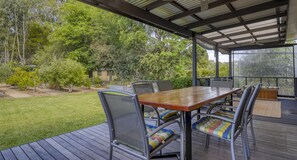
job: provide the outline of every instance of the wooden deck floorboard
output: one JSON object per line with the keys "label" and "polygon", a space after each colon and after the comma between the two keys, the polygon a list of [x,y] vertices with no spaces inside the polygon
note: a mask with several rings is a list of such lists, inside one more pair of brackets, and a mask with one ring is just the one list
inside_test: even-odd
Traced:
{"label": "wooden deck floorboard", "polygon": [[[46,139],[4,150],[0,152],[0,160],[25,160],[29,159],[36,160],[44,159],[49,160],[56,159],[61,160],[65,159],[74,160],[95,160],[108,159],[109,147],[109,142],[108,125],[105,123],[98,125]],[[255,125],[256,137],[257,142],[256,146],[253,145],[251,139],[249,143],[251,150],[251,159],[288,160],[292,160],[297,159],[297,126],[271,122],[254,120]],[[204,138],[204,134],[194,131],[192,134],[193,140],[192,144],[193,148],[193,159],[223,160],[227,160],[231,158],[230,154],[229,143],[222,140],[220,141],[216,138],[212,137],[210,141],[210,145],[208,149],[203,148]],[[118,160],[122,160],[131,159],[136,160],[137,158],[131,155],[115,149],[113,159]],[[241,140],[239,137],[236,142],[236,155],[237,159],[243,159],[243,152]],[[173,142],[164,149],[163,152],[178,152],[180,147],[179,142]],[[177,125],[170,128],[178,131]]]}

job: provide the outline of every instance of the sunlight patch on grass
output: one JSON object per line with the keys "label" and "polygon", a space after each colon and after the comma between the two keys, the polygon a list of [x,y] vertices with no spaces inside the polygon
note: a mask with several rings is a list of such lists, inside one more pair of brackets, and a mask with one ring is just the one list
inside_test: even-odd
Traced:
{"label": "sunlight patch on grass", "polygon": [[13,99],[4,99],[0,100],[0,150],[11,147],[31,142],[65,133],[102,123],[105,119],[105,115],[96,92],[91,93],[73,94],[45,97],[37,97]]}

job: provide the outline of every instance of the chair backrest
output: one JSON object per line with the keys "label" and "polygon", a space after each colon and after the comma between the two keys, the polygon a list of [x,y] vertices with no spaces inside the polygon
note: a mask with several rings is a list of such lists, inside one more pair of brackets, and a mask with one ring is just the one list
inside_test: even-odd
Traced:
{"label": "chair backrest", "polygon": [[137,81],[139,82],[134,82],[131,84],[133,92],[138,95],[148,93],[154,93],[154,89],[153,82],[151,81]]}
{"label": "chair backrest", "polygon": [[173,88],[172,84],[170,80],[159,80],[161,81],[156,81],[157,87],[158,87],[158,91],[164,91],[173,90]]}
{"label": "chair backrest", "polygon": [[126,92],[114,91],[106,90],[108,91],[99,91],[98,93],[107,118],[110,134],[110,138],[111,142],[115,142],[123,145],[143,153],[144,155],[148,155],[148,141],[146,137],[147,133],[143,116],[140,110],[138,99],[137,95]]}
{"label": "chair backrest", "polygon": [[260,84],[256,85],[256,86],[247,105],[248,116],[252,115],[253,110],[255,103],[256,100],[262,86],[262,84]]}
{"label": "chair backrest", "polygon": [[238,106],[235,113],[234,118],[235,125],[234,132],[237,131],[238,127],[243,125],[243,119],[245,114],[246,106],[247,108],[247,103],[249,99],[251,96],[252,90],[253,92],[253,87],[249,87],[245,89],[243,94],[241,98]]}
{"label": "chair backrest", "polygon": [[213,87],[222,87],[229,88],[233,88],[233,80],[217,80],[211,79],[210,82],[210,86]]}

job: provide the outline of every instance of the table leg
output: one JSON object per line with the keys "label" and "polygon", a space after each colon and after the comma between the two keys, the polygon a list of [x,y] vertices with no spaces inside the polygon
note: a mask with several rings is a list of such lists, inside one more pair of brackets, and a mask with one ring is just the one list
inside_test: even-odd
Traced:
{"label": "table leg", "polygon": [[[200,115],[197,115],[197,120],[201,119],[200,118]],[[201,108],[197,109],[197,113],[200,113],[200,109]]]}
{"label": "table leg", "polygon": [[[182,142],[184,139],[184,143],[181,144],[185,145],[181,148],[185,149],[185,151],[182,157],[184,157],[185,160],[191,160],[192,158],[192,134],[191,125],[192,127],[191,120],[191,112],[182,112],[182,116],[183,124],[182,122],[183,128],[183,135]],[[183,154],[183,149],[182,152]]]}

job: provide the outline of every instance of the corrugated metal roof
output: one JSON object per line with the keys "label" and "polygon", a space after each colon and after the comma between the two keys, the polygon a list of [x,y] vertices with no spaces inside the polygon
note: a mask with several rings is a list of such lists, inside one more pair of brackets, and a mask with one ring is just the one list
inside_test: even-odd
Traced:
{"label": "corrugated metal roof", "polygon": [[273,20],[269,20],[255,23],[250,24],[246,25],[251,29],[260,28],[262,27],[276,25],[277,24],[277,20],[275,19],[271,19]]}
{"label": "corrugated metal roof", "polygon": [[257,38],[259,40],[263,40],[267,39],[274,38],[278,37],[278,34],[274,35],[268,36]]}
{"label": "corrugated metal roof", "polygon": [[227,38],[222,38],[220,39],[216,39],[213,41],[217,42],[220,42],[230,40]]}
{"label": "corrugated metal roof", "polygon": [[227,6],[223,5],[224,6],[220,6],[215,8],[209,9],[205,11],[198,13],[196,15],[203,19],[207,19],[213,17],[227,13],[231,12],[230,11]]}
{"label": "corrugated metal roof", "polygon": [[233,7],[237,10],[238,10],[250,7],[263,3],[271,1],[272,0],[238,0],[236,1],[231,3]]}
{"label": "corrugated metal roof", "polygon": [[125,1],[138,7],[142,8],[148,5],[149,4],[153,3],[154,2],[158,0],[144,0],[146,1],[142,0],[125,0]]}
{"label": "corrugated metal roof", "polygon": [[235,27],[223,30],[220,30],[221,32],[225,34],[229,34],[239,32],[248,30],[243,26],[238,26],[240,27]]}
{"label": "corrugated metal roof", "polygon": [[236,18],[232,18],[234,19],[230,19],[218,22],[214,23],[211,24],[215,27],[220,27],[228,25],[240,23],[238,22],[240,21]]}
{"label": "corrugated metal roof", "polygon": [[246,34],[242,34],[235,36],[229,37],[232,39],[236,39],[246,37],[248,37],[252,35],[249,33]]}
{"label": "corrugated metal roof", "polygon": [[160,17],[165,19],[169,17],[182,12],[182,11],[179,10],[179,9],[172,5],[168,3],[168,4],[163,5],[150,11],[152,13]]}
{"label": "corrugated metal roof", "polygon": [[276,28],[267,30],[255,32],[252,33],[257,36],[257,35],[261,35],[269,33],[277,32],[279,30]]}
{"label": "corrugated metal roof", "polygon": [[230,42],[226,43],[222,43],[222,45],[232,45],[236,43],[233,42]]}
{"label": "corrugated metal roof", "polygon": [[187,17],[182,18],[172,21],[172,22],[181,26],[186,25],[197,21],[199,21],[191,16],[187,16]]}
{"label": "corrugated metal roof", "polygon": [[200,26],[202,27],[197,27],[190,30],[200,33],[198,32],[201,32],[211,29],[207,26]]}
{"label": "corrugated metal roof", "polygon": [[247,15],[241,17],[246,21],[259,18],[264,17],[271,16],[269,15],[274,15],[276,12],[274,8],[272,9],[266,10],[258,12],[251,14],[249,14]]}
{"label": "corrugated metal roof", "polygon": [[218,37],[216,36],[221,36],[221,34],[217,32],[213,32],[211,33],[205,34],[202,36],[208,37],[206,38]]}

